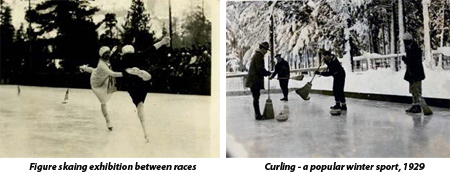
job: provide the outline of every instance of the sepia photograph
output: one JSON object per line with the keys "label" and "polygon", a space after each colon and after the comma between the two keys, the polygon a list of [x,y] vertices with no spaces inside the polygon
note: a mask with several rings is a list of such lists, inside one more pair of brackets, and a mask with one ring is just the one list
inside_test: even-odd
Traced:
{"label": "sepia photograph", "polygon": [[146,158],[159,157],[163,158],[172,157],[205,158],[219,156],[218,120],[219,112],[214,104],[214,91],[212,83],[212,59],[219,57],[212,54],[212,23],[219,18],[214,11],[218,2],[203,0],[1,0],[0,109],[0,157],[29,158],[62,157],[74,158],[109,157],[139,157]]}
{"label": "sepia photograph", "polygon": [[450,0],[296,0],[294,1],[226,1],[226,42],[226,59],[226,88],[226,157],[277,158],[450,158],[450,90]]}

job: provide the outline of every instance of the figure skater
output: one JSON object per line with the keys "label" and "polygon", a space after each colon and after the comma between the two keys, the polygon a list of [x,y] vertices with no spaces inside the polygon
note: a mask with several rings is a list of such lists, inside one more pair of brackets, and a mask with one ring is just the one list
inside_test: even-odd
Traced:
{"label": "figure skater", "polygon": [[129,94],[133,102],[137,109],[137,113],[143,130],[145,141],[149,142],[147,133],[144,121],[145,121],[144,112],[144,104],[147,93],[147,88],[149,85],[148,80],[151,80],[151,75],[145,71],[148,67],[146,59],[150,53],[155,51],[160,48],[160,47],[169,43],[170,39],[167,37],[161,41],[155,44],[150,48],[142,52],[135,53],[134,47],[131,45],[127,45],[122,48],[122,60],[119,66],[123,66],[120,69],[123,75],[122,83],[124,88]]}
{"label": "figure skater", "polygon": [[[115,77],[121,77],[123,76],[121,72],[115,72],[111,70],[111,66],[108,59],[112,56],[111,51],[108,46],[102,46],[99,51],[100,58],[97,65],[95,69],[86,65],[80,66],[80,72],[86,72],[91,73],[90,80],[91,89],[99,100],[101,104],[101,110],[105,119],[108,128],[111,132],[113,128],[110,121],[107,108],[107,103],[113,94],[116,90],[115,83]],[[113,47],[113,53],[114,53],[117,47]]]}

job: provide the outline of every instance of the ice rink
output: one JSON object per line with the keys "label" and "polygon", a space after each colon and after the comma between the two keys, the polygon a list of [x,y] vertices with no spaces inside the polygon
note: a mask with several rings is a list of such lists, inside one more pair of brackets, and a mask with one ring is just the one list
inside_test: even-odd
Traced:
{"label": "ice rink", "polygon": [[17,92],[17,86],[9,85],[0,85],[0,157],[211,157],[211,150],[211,96],[203,96],[160,94],[149,93],[146,99],[145,113],[150,142],[145,143],[140,123],[135,108],[128,93],[120,91],[114,94],[108,104],[110,118],[114,128],[113,132],[107,129],[104,118],[101,112],[99,102],[91,90],[87,89],[70,89],[68,104],[62,104],[67,88],[53,88],[22,86],[20,96]]}
{"label": "ice rink", "polygon": [[[289,110],[289,119],[283,123],[275,120],[255,121],[251,96],[227,96],[227,152],[236,157],[353,157],[450,157],[450,109],[431,107],[435,115],[430,116],[416,115],[408,115],[403,111],[411,105],[405,104],[347,98],[348,112],[340,116],[331,116],[328,108],[334,104],[334,96],[311,94],[311,101],[303,101],[295,92],[289,92],[289,103],[279,101],[281,94],[271,94],[275,113],[278,114],[283,108]],[[261,111],[263,111],[268,94],[262,94],[260,100]]]}

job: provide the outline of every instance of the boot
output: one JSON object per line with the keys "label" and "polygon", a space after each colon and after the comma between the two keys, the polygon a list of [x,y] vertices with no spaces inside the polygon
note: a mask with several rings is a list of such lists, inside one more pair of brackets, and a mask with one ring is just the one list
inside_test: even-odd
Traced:
{"label": "boot", "polygon": [[347,111],[347,107],[346,103],[342,103],[341,106],[341,110],[346,111]]}
{"label": "boot", "polygon": [[419,105],[413,105],[411,108],[406,110],[407,113],[421,113],[421,106]]}
{"label": "boot", "polygon": [[263,117],[260,112],[259,103],[259,101],[254,101],[253,104],[254,109],[255,113],[255,119],[258,120],[262,120],[263,118]]}
{"label": "boot", "polygon": [[331,106],[330,109],[341,109],[341,107],[340,103],[336,102],[335,106]]}

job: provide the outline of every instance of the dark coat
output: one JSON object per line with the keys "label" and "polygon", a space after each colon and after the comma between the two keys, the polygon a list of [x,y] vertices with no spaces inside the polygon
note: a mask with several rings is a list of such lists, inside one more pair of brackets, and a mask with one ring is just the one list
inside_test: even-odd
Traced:
{"label": "dark coat", "polygon": [[266,76],[270,75],[270,72],[265,69],[264,66],[264,55],[262,51],[258,49],[259,50],[256,50],[251,60],[250,66],[246,83],[246,87],[264,89],[264,76]]}
{"label": "dark coat", "polygon": [[274,78],[278,73],[278,79],[289,79],[290,75],[290,70],[288,62],[283,59],[281,59],[281,61],[276,64],[274,73],[271,76],[271,78]]}
{"label": "dark coat", "polygon": [[325,76],[331,76],[335,77],[340,76],[345,76],[345,72],[339,61],[336,57],[334,57],[329,61],[325,61],[325,63],[327,66],[327,70],[325,72],[321,72],[320,75]]}
{"label": "dark coat", "polygon": [[406,53],[406,57],[402,57],[402,59],[406,65],[407,69],[404,76],[404,79],[409,82],[417,81],[421,81],[425,79],[424,69],[422,63],[422,51],[418,46],[416,43],[412,43],[409,47],[405,46]]}

